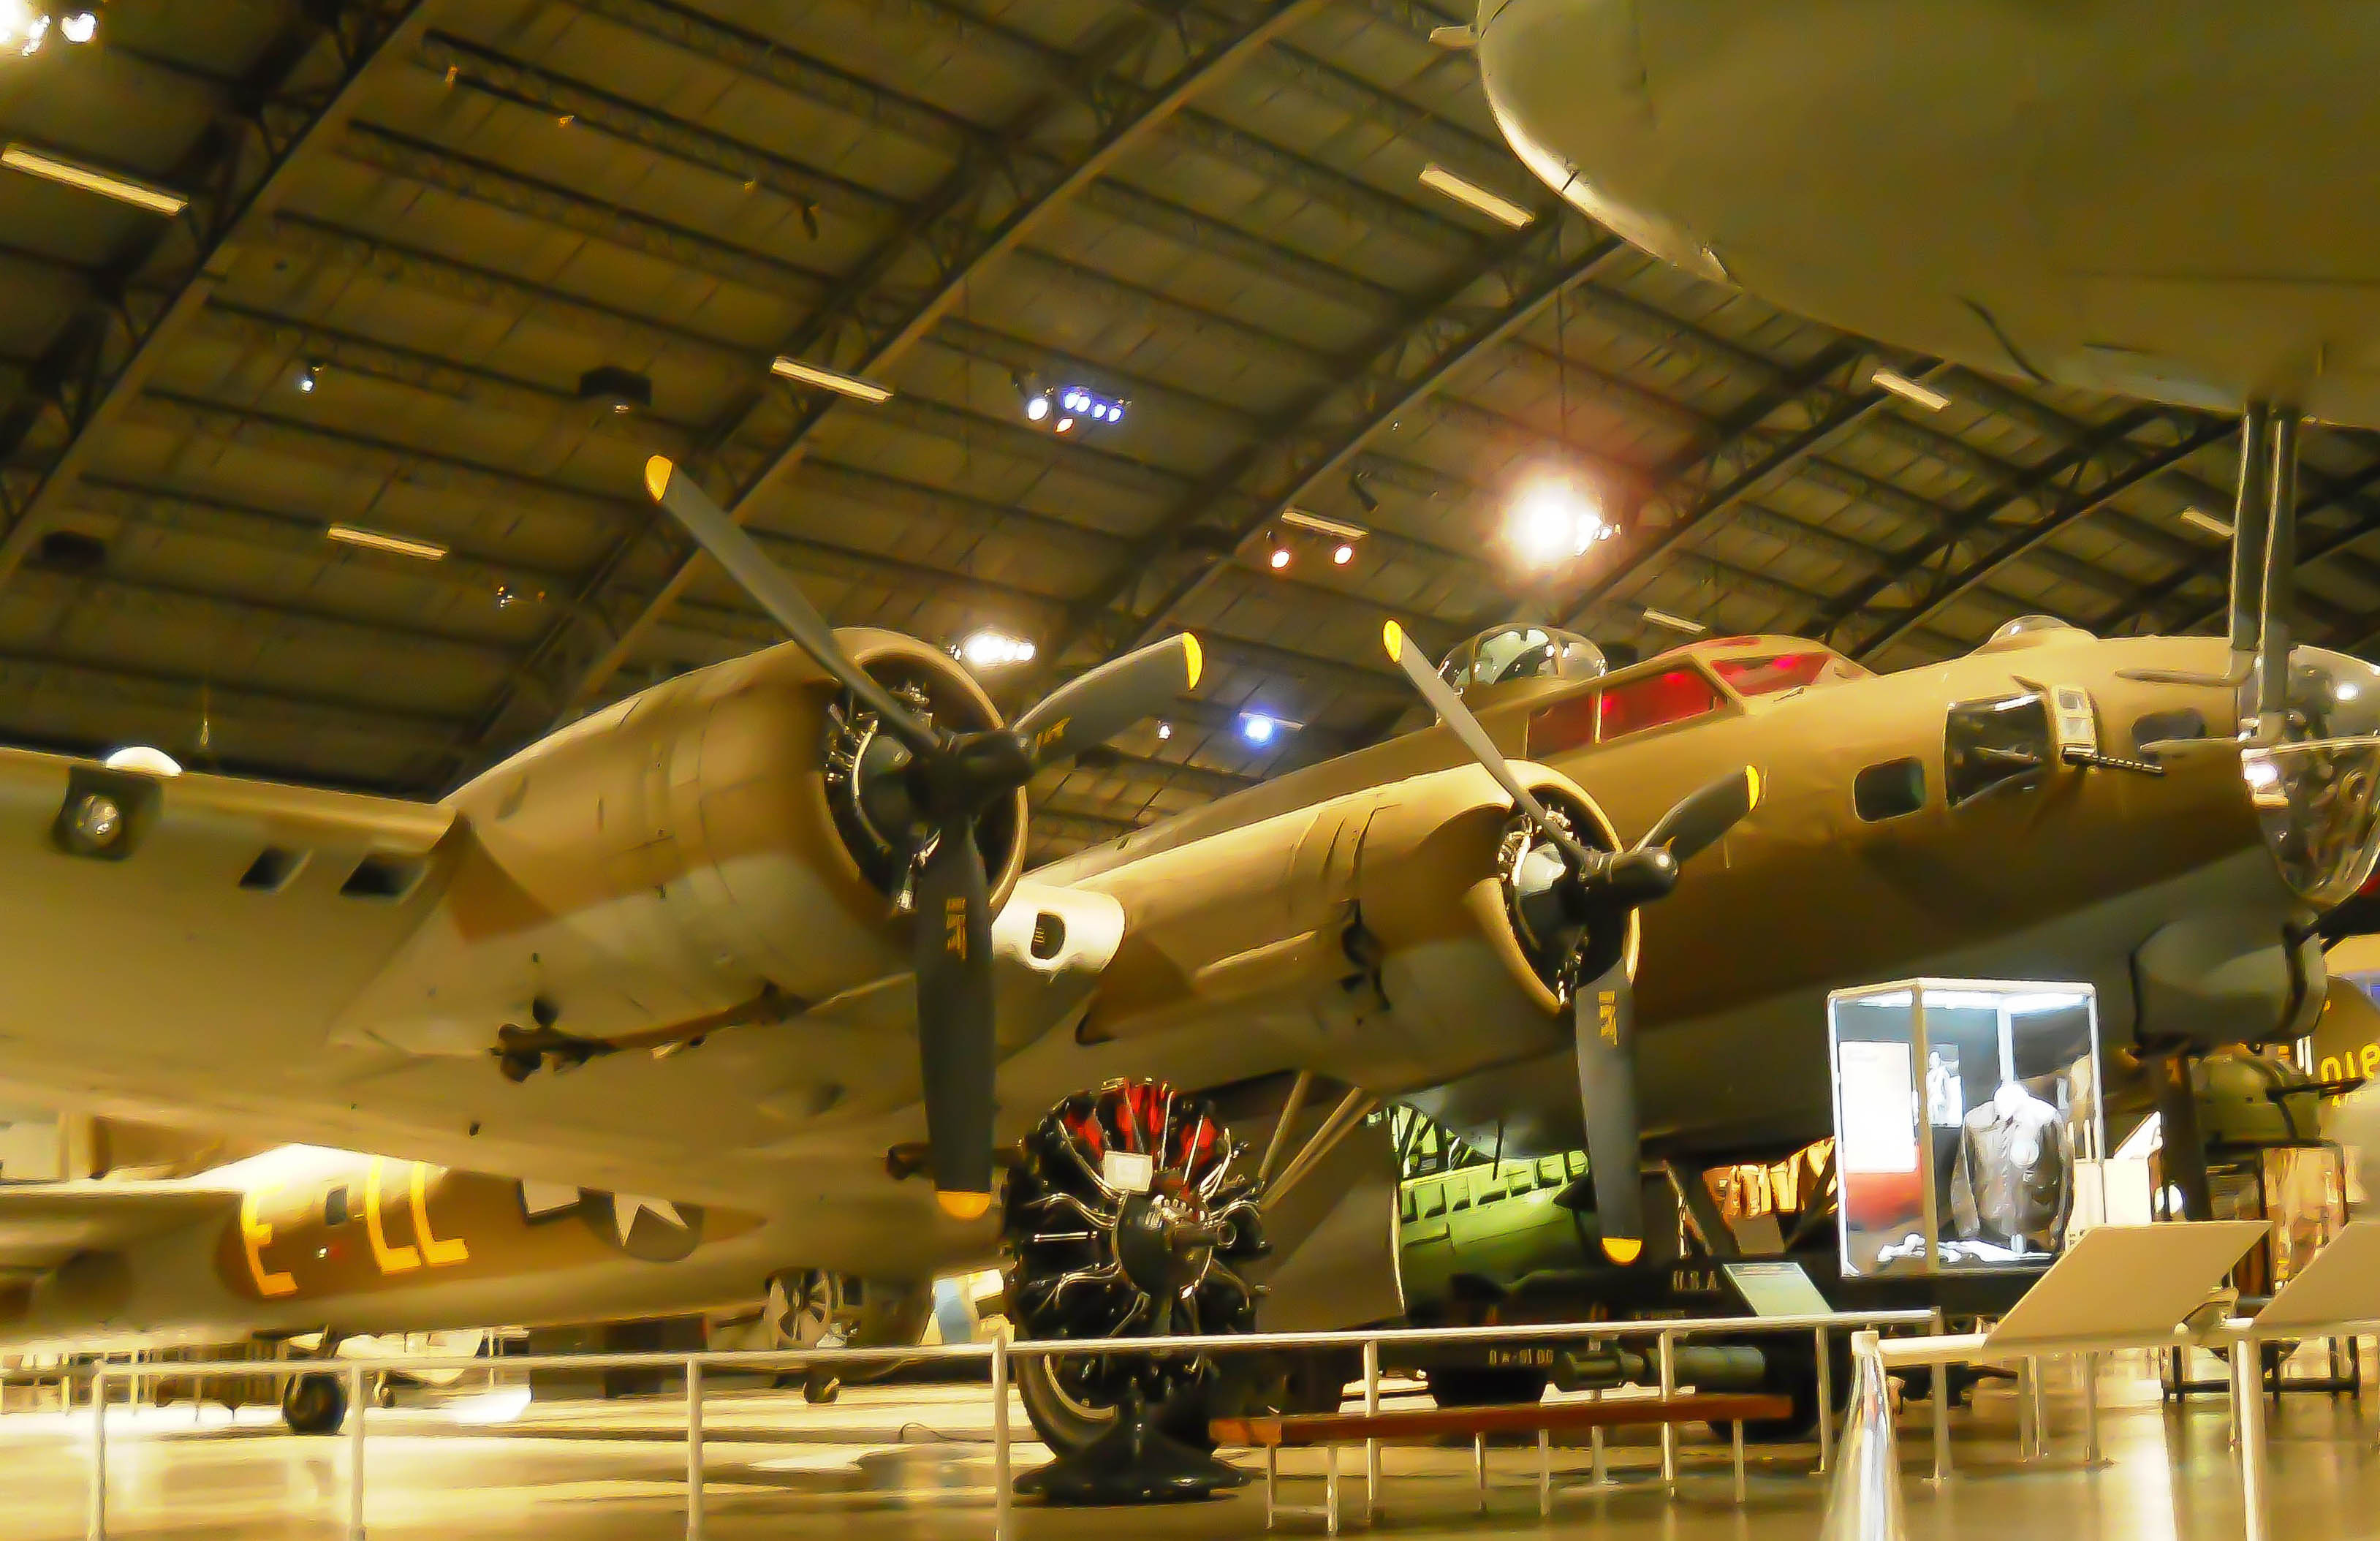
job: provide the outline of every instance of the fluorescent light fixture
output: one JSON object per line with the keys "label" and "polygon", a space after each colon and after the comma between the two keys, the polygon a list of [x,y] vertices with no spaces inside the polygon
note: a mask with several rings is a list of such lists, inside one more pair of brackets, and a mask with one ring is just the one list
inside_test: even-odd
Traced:
{"label": "fluorescent light fixture", "polygon": [[1939,411],[1950,404],[1949,396],[1888,369],[1879,368],[1871,374],[1871,381],[1875,385],[1930,411]]}
{"label": "fluorescent light fixture", "polygon": [[20,144],[13,143],[0,149],[0,165],[103,196],[167,217],[177,215],[188,204],[188,198],[159,187]]}
{"label": "fluorescent light fixture", "polygon": [[1468,180],[1431,162],[1419,174],[1421,183],[1466,206],[1515,228],[1526,226],[1534,222],[1536,215],[1531,210]]}
{"label": "fluorescent light fixture", "polygon": [[1709,629],[1705,624],[1646,606],[1642,612],[1644,620],[1653,624],[1689,634],[1700,634]]}
{"label": "fluorescent light fixture", "polygon": [[2180,516],[2181,521],[2223,540],[2229,540],[2234,534],[2234,525],[2192,507],[2185,509]]}
{"label": "fluorescent light fixture", "polygon": [[779,356],[771,364],[772,372],[782,377],[821,388],[872,404],[882,403],[893,394],[891,389],[862,379],[819,367],[788,356]]}
{"label": "fluorescent light fixture", "polygon": [[1283,510],[1280,516],[1280,523],[1345,541],[1355,541],[1363,539],[1370,532],[1363,527],[1333,519],[1301,509],[1293,507]]}
{"label": "fluorescent light fixture", "polygon": [[375,530],[343,523],[334,523],[324,531],[328,539],[341,542],[427,561],[437,561],[448,554],[448,548],[443,544]]}

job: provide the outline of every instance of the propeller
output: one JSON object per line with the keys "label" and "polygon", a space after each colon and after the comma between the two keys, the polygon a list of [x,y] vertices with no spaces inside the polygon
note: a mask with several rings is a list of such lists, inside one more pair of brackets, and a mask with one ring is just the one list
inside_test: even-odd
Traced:
{"label": "propeller", "polygon": [[1383,631],[1388,654],[1461,742],[1512,798],[1516,808],[1559,858],[1560,868],[1541,896],[1550,914],[1542,934],[1560,939],[1561,988],[1572,1008],[1581,1100],[1603,1251],[1615,1264],[1633,1264],[1642,1253],[1641,1132],[1636,1093],[1634,1005],[1627,949],[1618,944],[1634,910],[1670,892],[1682,864],[1715,843],[1756,807],[1762,788],[1758,772],[1749,766],[1714,781],[1673,806],[1633,848],[1616,853],[1590,848],[1531,794],[1469,709],[1390,620]]}
{"label": "propeller", "polygon": [[752,599],[905,749],[882,772],[901,779],[900,795],[886,800],[904,813],[914,869],[912,953],[917,991],[921,1078],[930,1150],[928,1165],[941,1209],[958,1219],[976,1219],[990,1207],[996,1055],[989,876],[977,837],[978,820],[1045,766],[1079,753],[1147,716],[1159,714],[1201,677],[1202,653],[1193,636],[1178,634],[1094,669],[1057,688],[1007,728],[963,732],[935,727],[845,655],[832,628],[794,583],[689,476],[664,456],[653,456],[644,470],[648,492]]}

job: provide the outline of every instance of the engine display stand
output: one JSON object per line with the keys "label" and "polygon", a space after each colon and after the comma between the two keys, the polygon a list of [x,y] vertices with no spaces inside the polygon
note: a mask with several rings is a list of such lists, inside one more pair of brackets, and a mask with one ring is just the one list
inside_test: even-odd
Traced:
{"label": "engine display stand", "polygon": [[1250,1475],[1165,1434],[1144,1397],[1135,1390],[1122,1402],[1114,1427],[1092,1443],[1016,1479],[1015,1491],[1054,1505],[1112,1506],[1201,1500],[1212,1497],[1219,1489],[1242,1486]]}

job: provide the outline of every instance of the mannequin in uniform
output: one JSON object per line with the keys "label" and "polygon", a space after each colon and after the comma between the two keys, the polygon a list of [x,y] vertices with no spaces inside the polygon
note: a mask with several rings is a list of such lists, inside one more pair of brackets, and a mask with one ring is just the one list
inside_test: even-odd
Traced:
{"label": "mannequin in uniform", "polygon": [[1991,1100],[1965,1115],[1951,1193],[1953,1219],[1961,1237],[2006,1244],[2018,1252],[2054,1252],[2061,1241],[2071,1197],[2071,1173],[2065,1120],[2055,1106],[2031,1094],[2022,1085],[2003,1083]]}

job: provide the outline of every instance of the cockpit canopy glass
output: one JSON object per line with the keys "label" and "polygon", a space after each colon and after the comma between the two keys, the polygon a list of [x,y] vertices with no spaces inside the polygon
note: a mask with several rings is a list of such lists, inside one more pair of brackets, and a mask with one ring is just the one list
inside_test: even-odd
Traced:
{"label": "cockpit canopy glass", "polygon": [[1608,663],[1599,647],[1582,636],[1558,628],[1515,624],[1485,631],[1451,651],[1439,666],[1440,676],[1460,695],[1520,680],[1587,680],[1608,673]]}

